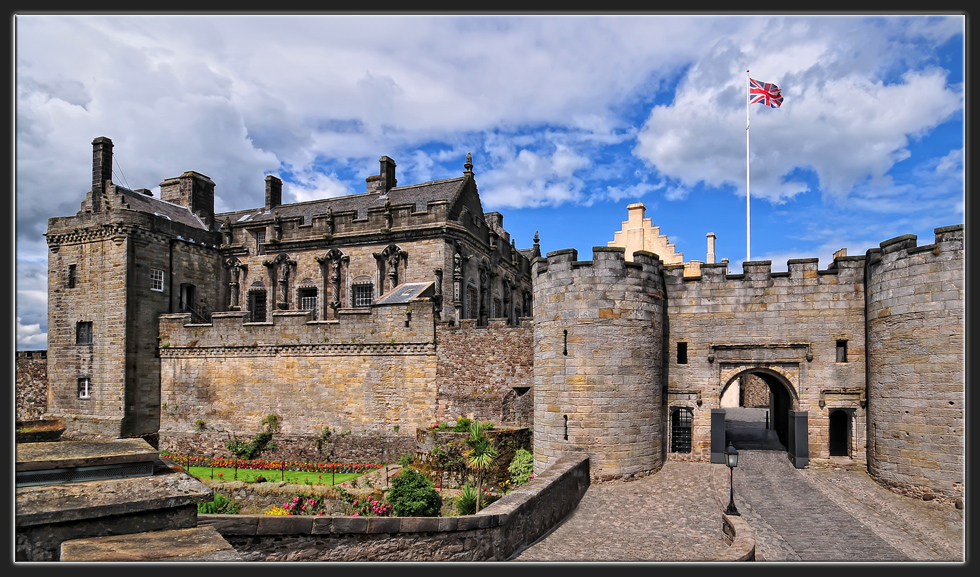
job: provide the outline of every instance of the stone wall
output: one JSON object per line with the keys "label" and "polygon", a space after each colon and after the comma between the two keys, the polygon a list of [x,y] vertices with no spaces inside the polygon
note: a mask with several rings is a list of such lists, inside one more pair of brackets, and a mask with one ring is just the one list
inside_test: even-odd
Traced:
{"label": "stone wall", "polygon": [[935,244],[918,247],[915,236],[908,235],[882,242],[879,249],[868,250],[869,271],[867,328],[869,343],[868,411],[870,426],[868,470],[876,479],[917,496],[924,492],[937,492],[953,498],[963,497],[965,474],[965,289],[964,226],[935,228]]}
{"label": "stone wall", "polygon": [[214,526],[246,560],[255,561],[502,561],[513,557],[549,531],[574,510],[589,486],[589,460],[587,456],[573,453],[562,457],[546,470],[539,472],[533,480],[474,515],[453,517],[336,517],[237,515],[200,515],[198,524]]}
{"label": "stone wall", "polygon": [[592,261],[578,261],[575,249],[556,251],[532,263],[535,288],[534,303],[534,380],[535,398],[533,447],[536,472],[547,468],[563,453],[573,447],[589,452],[594,477],[601,479],[657,472],[665,461],[662,358],[666,308],[661,265],[656,255],[638,251],[633,254],[633,262],[625,262],[623,248],[594,247]]}
{"label": "stone wall", "polygon": [[186,325],[187,315],[165,315],[161,317],[161,449],[170,450],[175,434],[195,432],[198,419],[207,430],[249,437],[263,429],[261,422],[269,413],[279,415],[281,434],[314,438],[326,426],[338,434],[348,431],[364,437],[399,434],[412,444],[416,428],[430,424],[436,409],[434,325],[432,302],[424,298],[407,304],[373,307],[338,321],[309,321],[309,313],[301,311],[274,312],[270,323],[243,323],[245,311],[215,314],[211,325]]}
{"label": "stone wall", "polygon": [[38,420],[46,412],[48,397],[47,350],[16,351],[16,381],[15,385],[16,407],[16,421]]}
{"label": "stone wall", "polygon": [[447,323],[439,323],[436,328],[437,380],[438,394],[436,422],[454,420],[460,415],[486,421],[524,426],[531,425],[533,417],[533,328],[531,319],[525,317],[518,326],[509,326],[505,320],[492,320],[487,327],[478,327],[473,320],[463,321],[458,329]]}
{"label": "stone wall", "polygon": [[[788,261],[787,273],[771,272],[771,261],[744,262],[742,274],[727,274],[727,264],[703,264],[701,277],[684,277],[682,265],[667,266],[665,272],[669,325],[669,351],[666,356],[669,406],[690,408],[693,414],[692,451],[685,458],[704,460],[710,459],[710,410],[720,408],[720,400],[729,385],[736,386],[747,372],[766,380],[774,391],[773,428],[785,428],[788,411],[807,411],[810,457],[826,457],[829,453],[829,412],[836,408],[847,408],[853,416],[851,445],[854,458],[862,458],[865,452],[865,409],[864,257],[839,257],[825,270],[817,270],[818,259],[795,259]],[[846,341],[847,362],[838,362],[837,345]]]}

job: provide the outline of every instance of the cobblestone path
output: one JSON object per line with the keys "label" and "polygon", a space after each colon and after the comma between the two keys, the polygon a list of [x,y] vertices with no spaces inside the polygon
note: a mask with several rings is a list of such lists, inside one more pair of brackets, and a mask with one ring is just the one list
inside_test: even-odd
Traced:
{"label": "cobblestone path", "polygon": [[793,466],[784,451],[742,450],[735,474],[736,505],[746,522],[755,529],[757,545],[757,559],[771,561],[909,561],[910,558],[878,536],[871,527],[866,526],[814,487]]}
{"label": "cobblestone path", "polygon": [[723,540],[721,506],[711,493],[712,464],[704,463],[669,462],[657,474],[630,481],[612,481],[591,485],[574,512],[551,533],[524,551],[513,560],[521,562],[536,561],[560,562],[575,561],[621,561],[626,562],[649,561],[702,561],[728,558],[728,544]]}

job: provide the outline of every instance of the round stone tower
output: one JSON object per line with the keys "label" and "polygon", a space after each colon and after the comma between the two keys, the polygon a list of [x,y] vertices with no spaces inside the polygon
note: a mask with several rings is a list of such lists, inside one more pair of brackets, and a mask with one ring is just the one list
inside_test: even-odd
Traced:
{"label": "round stone tower", "polygon": [[635,251],[632,262],[625,262],[625,249],[617,247],[594,247],[592,261],[578,261],[575,249],[558,250],[534,261],[534,430],[533,439],[535,470],[540,471],[554,463],[564,451],[580,449],[591,455],[591,477],[598,479],[635,476],[659,471],[665,459],[663,399],[663,354],[666,306],[661,261],[651,252]]}
{"label": "round stone tower", "polygon": [[963,497],[965,474],[965,339],[964,228],[960,225],[935,229],[936,244],[917,247],[915,235],[907,235],[882,242],[879,249],[869,250],[867,258],[868,458],[869,473],[883,483],[898,487],[913,495],[929,492],[956,498]]}

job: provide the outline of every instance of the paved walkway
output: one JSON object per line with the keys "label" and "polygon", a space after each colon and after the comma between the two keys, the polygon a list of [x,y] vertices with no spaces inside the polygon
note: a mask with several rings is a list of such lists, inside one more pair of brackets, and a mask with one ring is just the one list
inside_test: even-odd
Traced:
{"label": "paved walkway", "polygon": [[[774,433],[747,420],[731,422],[733,436],[749,448],[740,449],[740,462],[734,472],[735,504],[755,534],[757,561],[856,562],[964,561],[964,511],[936,501],[927,502],[893,493],[872,480],[861,463],[841,458],[813,460],[805,470],[794,469],[784,450],[765,450],[778,443]],[[623,561],[628,562],[707,561],[727,559],[727,545],[723,539],[721,513],[729,500],[728,470],[721,464],[668,462],[658,474],[631,481],[614,481],[591,485],[577,508],[561,525],[513,559],[519,562]],[[749,436],[757,436],[744,443],[747,429]]]}
{"label": "paved walkway", "polygon": [[711,467],[722,467],[705,463],[668,462],[659,473],[631,481],[613,481],[591,485],[576,509],[559,527],[516,557],[514,561],[627,561],[705,561],[725,558],[729,545],[723,540],[721,510],[717,500],[711,496]]}

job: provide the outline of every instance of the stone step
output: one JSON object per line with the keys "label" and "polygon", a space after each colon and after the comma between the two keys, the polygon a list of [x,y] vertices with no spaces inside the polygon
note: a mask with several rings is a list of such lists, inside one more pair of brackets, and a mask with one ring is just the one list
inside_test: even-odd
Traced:
{"label": "stone step", "polygon": [[64,441],[16,444],[16,471],[30,471],[124,464],[155,461],[159,453],[143,439],[119,439],[109,442],[81,441]]}
{"label": "stone step", "polygon": [[241,557],[227,541],[211,525],[192,528],[156,531],[140,533],[68,540],[62,543],[60,561],[65,562],[136,562],[141,561],[160,562],[183,561],[222,561],[227,562],[242,561]]}

